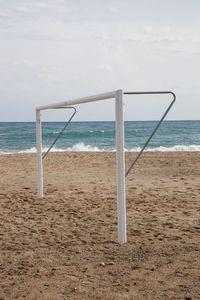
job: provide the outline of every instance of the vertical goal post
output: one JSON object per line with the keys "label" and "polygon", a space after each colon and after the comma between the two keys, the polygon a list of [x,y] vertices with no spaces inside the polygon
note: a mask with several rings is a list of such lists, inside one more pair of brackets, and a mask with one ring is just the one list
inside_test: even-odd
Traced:
{"label": "vertical goal post", "polygon": [[[96,101],[104,100],[109,99],[115,99],[115,119],[116,141],[116,147],[117,181],[117,203],[118,225],[118,240],[119,244],[124,244],[127,242],[126,225],[126,197],[125,182],[125,178],[128,174],[138,159],[141,155],[160,125],[171,108],[175,101],[176,97],[174,93],[170,91],[142,92],[124,92],[120,89],[110,92],[96,95],[67,101],[59,103],[42,106],[36,108],[36,134],[37,156],[37,176],[38,194],[38,198],[43,197],[43,173],[42,150],[42,136],[41,115],[41,111],[46,110],[52,109],[63,108],[74,105]],[[173,100],[167,109],[159,122],[138,155],[136,159],[125,174],[125,164],[124,141],[124,122],[123,99],[123,95],[134,95],[137,94],[173,94]]]}

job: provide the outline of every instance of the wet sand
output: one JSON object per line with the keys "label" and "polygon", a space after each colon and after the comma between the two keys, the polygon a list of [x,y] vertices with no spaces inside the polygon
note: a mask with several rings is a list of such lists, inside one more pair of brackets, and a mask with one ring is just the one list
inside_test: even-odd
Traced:
{"label": "wet sand", "polygon": [[[48,300],[75,299],[135,299],[200,299],[200,152],[145,153],[128,177],[126,184],[127,206],[127,233],[128,243],[123,245],[117,244],[117,217],[115,153],[85,152],[50,153],[44,161],[44,198],[37,199],[36,154],[0,155],[0,299],[44,299]],[[137,153],[126,153],[126,166],[128,167]]]}

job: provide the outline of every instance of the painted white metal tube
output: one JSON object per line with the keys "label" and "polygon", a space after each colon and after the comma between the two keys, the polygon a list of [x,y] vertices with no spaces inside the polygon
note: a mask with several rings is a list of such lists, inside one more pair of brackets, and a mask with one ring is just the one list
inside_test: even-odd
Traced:
{"label": "painted white metal tube", "polygon": [[36,110],[36,136],[37,154],[37,174],[38,192],[38,197],[43,197],[43,172],[42,155],[42,140],[41,125],[40,110]]}
{"label": "painted white metal tube", "polygon": [[59,107],[66,106],[74,105],[83,103],[96,101],[108,99],[116,97],[115,96],[116,91],[112,91],[112,92],[103,93],[98,95],[90,96],[82,98],[80,98],[63,102],[54,104],[52,104],[44,106],[38,107],[37,110],[42,110],[51,109]]}
{"label": "painted white metal tube", "polygon": [[118,215],[118,243],[123,244],[127,242],[126,233],[126,210],[125,187],[125,166],[124,143],[124,128],[123,105],[123,94],[122,90],[117,90],[116,93],[115,101],[116,123],[116,149],[117,171],[117,193]]}

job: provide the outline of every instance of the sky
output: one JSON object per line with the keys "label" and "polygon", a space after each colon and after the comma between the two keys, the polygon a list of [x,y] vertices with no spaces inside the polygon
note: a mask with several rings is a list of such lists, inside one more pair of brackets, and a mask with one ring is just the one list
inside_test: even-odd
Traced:
{"label": "sky", "polygon": [[[173,120],[200,120],[200,0],[76,0],[0,0],[0,121],[35,121],[35,107],[115,90],[120,89],[127,91],[147,91],[170,90],[176,92],[177,100],[167,118]],[[125,120],[158,120],[172,99],[170,96],[125,96],[124,101]],[[106,100],[77,106],[76,121],[115,120],[114,100]],[[65,111],[46,111],[42,113],[43,120],[62,121],[67,117]]]}

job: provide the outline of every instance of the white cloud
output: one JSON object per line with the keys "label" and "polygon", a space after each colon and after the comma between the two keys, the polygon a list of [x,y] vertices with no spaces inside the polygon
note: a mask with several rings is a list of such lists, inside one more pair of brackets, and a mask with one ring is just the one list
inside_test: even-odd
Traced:
{"label": "white cloud", "polygon": [[120,10],[116,7],[110,7],[109,11],[110,10],[112,13],[115,13],[119,11]]}
{"label": "white cloud", "polygon": [[100,70],[108,72],[112,72],[113,70],[112,66],[110,65],[100,65],[95,68],[98,70]]}
{"label": "white cloud", "polygon": [[10,89],[8,87],[4,85],[0,85],[0,92],[6,92]]}

